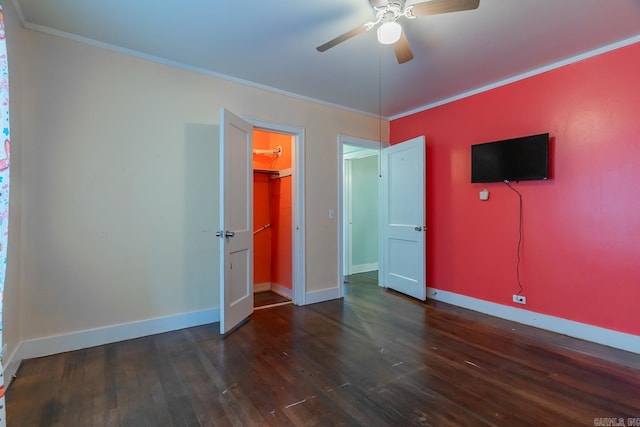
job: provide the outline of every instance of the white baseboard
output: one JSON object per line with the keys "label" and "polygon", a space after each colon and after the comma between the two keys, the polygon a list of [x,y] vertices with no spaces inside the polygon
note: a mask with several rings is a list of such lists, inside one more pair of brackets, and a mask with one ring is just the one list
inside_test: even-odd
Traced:
{"label": "white baseboard", "polygon": [[220,321],[220,312],[219,308],[198,311],[128,323],[103,327],[23,341],[7,360],[5,373],[8,380],[16,373],[22,360],[34,358],[111,343],[131,339],[147,336]]}
{"label": "white baseboard", "polygon": [[271,287],[271,291],[283,297],[287,298],[291,300],[292,298],[292,289],[290,289],[281,285],[276,283],[272,283]]}
{"label": "white baseboard", "polygon": [[336,288],[332,288],[316,291],[307,292],[305,298],[305,304],[312,304],[331,300],[336,299],[341,297],[339,287],[334,287]]}
{"label": "white baseboard", "polygon": [[378,270],[378,264],[376,261],[376,263],[354,265],[352,265],[350,270],[350,274],[354,274]]}
{"label": "white baseboard", "polygon": [[640,336],[629,334],[582,323],[553,316],[542,314],[519,308],[507,306],[447,291],[431,288],[427,288],[427,294],[428,298],[469,309],[497,317],[584,340],[631,352],[640,354]]}
{"label": "white baseboard", "polygon": [[279,295],[292,300],[292,289],[287,288],[279,284],[270,282],[262,283],[254,284],[253,289],[254,293],[269,291],[269,290]]}
{"label": "white baseboard", "polygon": [[262,283],[254,284],[253,288],[253,292],[255,293],[259,292],[263,292],[271,290],[272,286],[272,283],[270,282],[266,282]]}
{"label": "white baseboard", "polygon": [[19,357],[20,345],[18,345],[11,355],[3,362],[4,385],[6,390],[8,388],[16,374],[20,366],[22,359]]}

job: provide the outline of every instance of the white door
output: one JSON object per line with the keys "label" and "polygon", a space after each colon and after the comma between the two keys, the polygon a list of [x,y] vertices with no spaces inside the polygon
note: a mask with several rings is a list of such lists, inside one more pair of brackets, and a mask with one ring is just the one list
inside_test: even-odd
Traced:
{"label": "white door", "polygon": [[426,300],[426,274],[425,243],[426,239],[425,200],[425,149],[424,136],[415,138],[392,146],[382,150],[382,201],[381,206],[382,228],[381,232],[382,244],[382,285],[421,300]]}
{"label": "white door", "polygon": [[253,311],[253,163],[253,143],[252,136],[254,126],[222,108],[220,114],[220,230],[217,234],[220,238],[220,334],[227,333],[247,318]]}

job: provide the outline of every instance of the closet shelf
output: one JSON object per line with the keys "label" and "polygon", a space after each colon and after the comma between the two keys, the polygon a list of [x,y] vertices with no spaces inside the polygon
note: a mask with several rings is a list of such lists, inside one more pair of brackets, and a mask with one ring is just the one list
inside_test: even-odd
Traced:
{"label": "closet shelf", "polygon": [[281,170],[267,169],[254,169],[254,173],[265,174],[271,175],[270,176],[270,178],[273,179],[286,177],[292,175],[292,170],[293,169],[290,168]]}

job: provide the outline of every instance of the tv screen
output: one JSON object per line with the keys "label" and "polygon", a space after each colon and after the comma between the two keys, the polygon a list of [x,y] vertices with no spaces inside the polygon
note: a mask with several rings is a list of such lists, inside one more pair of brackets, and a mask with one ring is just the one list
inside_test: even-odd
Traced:
{"label": "tv screen", "polygon": [[547,179],[549,174],[549,133],[541,134],[493,142],[471,145],[471,183],[531,180]]}

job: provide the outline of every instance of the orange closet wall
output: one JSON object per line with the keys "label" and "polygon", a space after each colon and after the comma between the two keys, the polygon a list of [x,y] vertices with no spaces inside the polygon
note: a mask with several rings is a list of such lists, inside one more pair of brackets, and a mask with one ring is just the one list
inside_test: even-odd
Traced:
{"label": "orange closet wall", "polygon": [[[254,283],[258,285],[270,283],[290,290],[292,286],[292,204],[291,189],[292,177],[273,178],[269,175],[261,173],[254,173],[254,231],[270,223],[270,227],[254,235]],[[269,169],[282,171],[292,168],[292,149],[291,136],[259,130],[254,130],[254,149],[275,149],[282,146],[282,155],[278,157],[259,154],[254,155],[254,169]]]}
{"label": "orange closet wall", "polygon": [[[268,228],[254,234],[254,284],[259,285],[271,282],[271,237],[272,229]],[[270,223],[270,198],[269,194],[270,179],[268,175],[254,173],[254,231]]]}
{"label": "orange closet wall", "polygon": [[272,200],[271,206],[272,212],[272,220],[275,225],[273,230],[271,246],[272,254],[272,282],[290,290],[292,289],[292,196],[292,177],[288,176],[280,179],[271,180]]}

